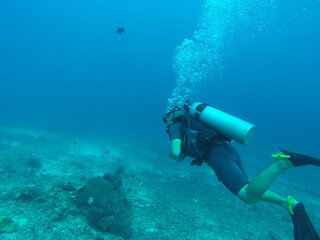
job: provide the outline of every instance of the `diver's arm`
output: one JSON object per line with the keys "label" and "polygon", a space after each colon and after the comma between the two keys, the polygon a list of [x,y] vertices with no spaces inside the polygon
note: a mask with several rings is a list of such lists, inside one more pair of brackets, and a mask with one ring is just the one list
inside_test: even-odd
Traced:
{"label": "diver's arm", "polygon": [[181,149],[181,139],[173,139],[171,142],[171,144],[170,157],[175,160],[179,162],[181,162],[184,158],[185,157],[182,152]]}

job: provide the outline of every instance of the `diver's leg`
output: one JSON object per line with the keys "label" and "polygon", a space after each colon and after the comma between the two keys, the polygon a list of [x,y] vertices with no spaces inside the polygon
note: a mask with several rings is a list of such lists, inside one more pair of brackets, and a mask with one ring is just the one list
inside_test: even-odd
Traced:
{"label": "diver's leg", "polygon": [[259,200],[255,199],[254,199],[250,196],[248,196],[246,189],[248,185],[247,185],[242,189],[241,189],[237,196],[246,203],[253,204],[260,200],[278,205],[283,208],[287,211],[289,212],[289,208],[288,201],[287,199],[269,190],[265,191],[263,195],[261,196]]}
{"label": "diver's leg", "polygon": [[256,198],[260,199],[263,194],[269,189],[276,177],[280,175],[282,172],[291,167],[293,167],[293,165],[290,161],[286,160],[282,160],[280,161],[276,161],[251,180],[251,181],[248,185],[247,190],[246,190],[248,194],[254,198]]}
{"label": "diver's leg", "polygon": [[243,201],[250,204],[253,204],[261,200],[267,202],[274,203],[288,210],[288,203],[286,199],[268,190],[275,178],[285,170],[294,166],[287,160],[282,160],[276,161],[258,175],[250,182],[249,181],[242,166],[240,156],[230,144],[224,143],[217,143],[212,146],[207,156],[206,161],[208,165],[212,167],[219,179],[226,187]]}
{"label": "diver's leg", "polygon": [[276,204],[288,211],[289,211],[288,204],[288,199],[281,196],[276,193],[269,190],[267,190],[262,196],[260,200],[263,201]]}
{"label": "diver's leg", "polygon": [[273,193],[268,190],[277,176],[279,176],[282,172],[291,167],[293,167],[293,165],[290,161],[286,160],[282,160],[280,161],[276,161],[255,177],[253,178],[251,182],[241,189],[237,195],[240,199],[249,203],[254,203],[260,200],[262,200],[275,203],[279,205],[283,204],[284,200],[278,197]]}
{"label": "diver's leg", "polygon": [[219,142],[211,145],[210,149],[206,155],[205,160],[208,164],[214,171],[219,180],[233,193],[237,195],[240,190],[249,183],[249,181],[245,172],[241,166],[241,159],[238,153],[233,146],[226,142]]}

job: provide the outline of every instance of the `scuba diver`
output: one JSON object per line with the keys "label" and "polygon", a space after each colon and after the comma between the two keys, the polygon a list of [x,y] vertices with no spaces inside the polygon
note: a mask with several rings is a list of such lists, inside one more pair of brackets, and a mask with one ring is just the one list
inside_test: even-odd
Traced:
{"label": "scuba diver", "polygon": [[179,162],[183,161],[186,157],[190,157],[194,159],[190,164],[200,166],[205,162],[212,168],[220,182],[235,195],[241,200],[249,204],[254,204],[260,201],[268,202],[278,205],[287,211],[290,215],[292,219],[294,227],[294,234],[295,240],[320,240],[304,208],[303,204],[291,196],[283,197],[269,190],[273,182],[281,173],[290,168],[306,165],[311,165],[320,166],[320,159],[280,149],[282,153],[272,155],[276,160],[269,166],[250,181],[243,167],[241,159],[237,151],[230,143],[234,140],[246,146],[251,141],[255,133],[255,126],[252,124],[218,110],[206,104],[187,101],[182,109],[176,106],[163,116],[163,120],[167,126],[166,131],[169,135],[171,143],[170,152],[170,157]]}

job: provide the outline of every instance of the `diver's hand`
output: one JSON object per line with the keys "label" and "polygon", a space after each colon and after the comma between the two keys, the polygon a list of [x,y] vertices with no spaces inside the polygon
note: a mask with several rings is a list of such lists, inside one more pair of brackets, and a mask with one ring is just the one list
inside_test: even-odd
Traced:
{"label": "diver's hand", "polygon": [[182,153],[179,155],[174,155],[171,153],[170,152],[170,157],[173,159],[178,162],[182,162],[183,161],[185,157]]}
{"label": "diver's hand", "polygon": [[170,157],[175,160],[179,162],[181,162],[185,157],[182,152],[181,149],[182,144],[181,139],[173,139],[171,142],[171,144]]}

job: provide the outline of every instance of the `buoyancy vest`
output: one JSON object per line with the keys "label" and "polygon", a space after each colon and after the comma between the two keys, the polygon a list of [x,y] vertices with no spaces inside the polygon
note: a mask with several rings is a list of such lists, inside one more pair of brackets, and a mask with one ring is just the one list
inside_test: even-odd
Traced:
{"label": "buoyancy vest", "polygon": [[231,142],[231,140],[224,136],[220,134],[215,130],[208,127],[190,115],[184,115],[182,121],[182,127],[181,131],[182,139],[182,151],[184,155],[189,156],[195,158],[197,165],[201,165],[204,160],[206,154],[209,149],[211,144],[215,142],[222,141],[227,141]]}

